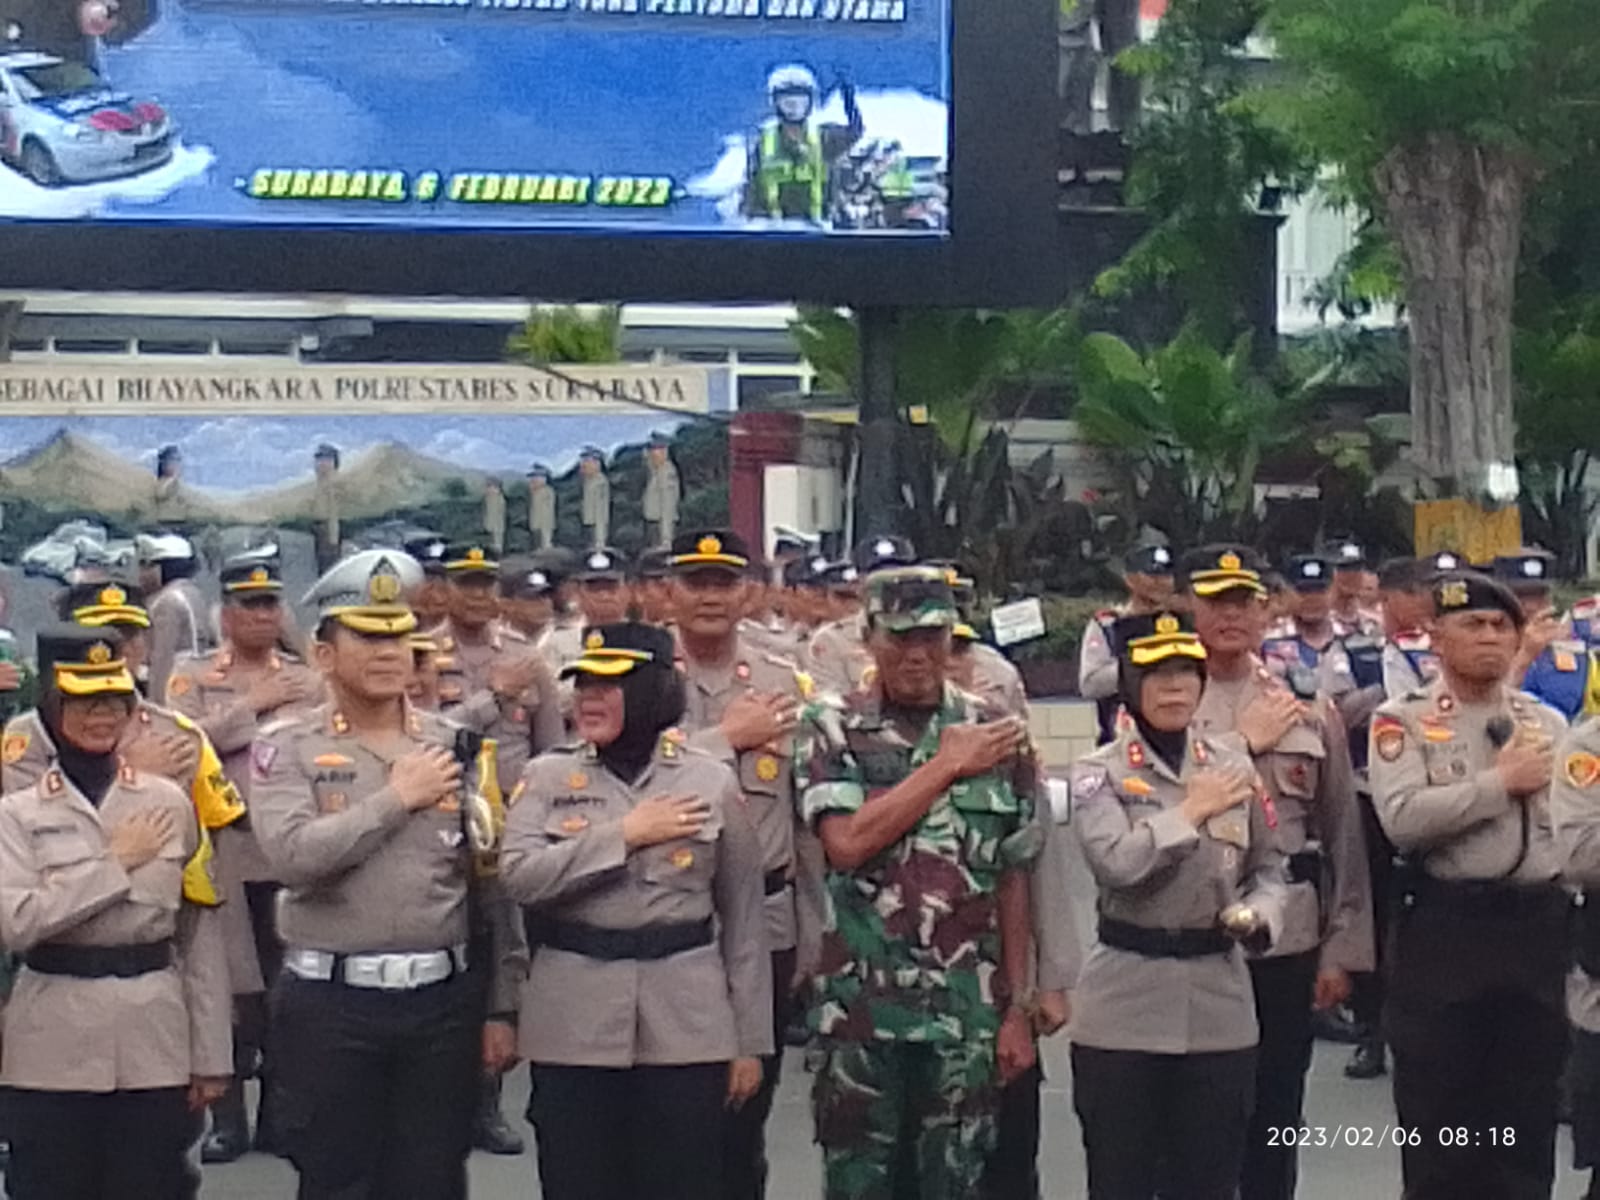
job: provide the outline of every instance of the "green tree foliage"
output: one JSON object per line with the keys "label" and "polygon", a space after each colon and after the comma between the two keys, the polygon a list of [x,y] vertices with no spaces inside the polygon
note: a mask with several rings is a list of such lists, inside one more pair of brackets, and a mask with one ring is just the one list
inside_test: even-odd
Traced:
{"label": "green tree foliage", "polygon": [[1127,187],[1128,202],[1151,215],[1153,226],[1121,263],[1105,271],[1096,285],[1100,295],[1124,299],[1148,284],[1171,290],[1201,334],[1221,347],[1246,328],[1242,299],[1250,286],[1246,275],[1252,256],[1246,235],[1265,186],[1292,186],[1308,174],[1308,166],[1289,139],[1262,118],[1252,98],[1258,89],[1257,73],[1245,53],[1245,43],[1260,20],[1265,0],[1173,0],[1152,42],[1125,52],[1119,63],[1144,78],[1148,113],[1132,137],[1133,160]]}
{"label": "green tree foliage", "polygon": [[1488,467],[1511,457],[1514,295],[1525,213],[1541,178],[1593,135],[1595,105],[1600,102],[1600,30],[1592,0],[1269,0],[1267,18],[1284,64],[1283,82],[1266,109],[1323,161],[1341,168],[1343,188],[1380,218],[1397,254],[1410,324],[1414,456],[1427,472],[1470,492],[1480,486]]}
{"label": "green tree foliage", "polygon": [[1518,347],[1517,441],[1526,537],[1558,552],[1565,577],[1584,575],[1584,552],[1587,533],[1600,507],[1600,497],[1585,486],[1591,468],[1600,450],[1600,331],[1600,299],[1548,329],[1523,334]]}
{"label": "green tree foliage", "polygon": [[1220,538],[1249,538],[1255,530],[1254,485],[1259,466],[1267,452],[1290,441],[1298,416],[1297,405],[1281,398],[1249,371],[1248,339],[1241,338],[1227,355],[1214,350],[1195,330],[1189,330],[1146,358],[1113,334],[1093,334],[1083,341],[1077,372],[1081,396],[1073,415],[1082,434],[1108,451],[1125,480],[1122,490],[1130,526],[1147,524],[1163,531],[1174,545],[1191,545]]}
{"label": "green tree foliage", "polygon": [[570,306],[536,307],[521,329],[511,335],[506,352],[511,359],[537,365],[614,363],[620,360],[621,310],[616,306],[606,306],[592,313]]}

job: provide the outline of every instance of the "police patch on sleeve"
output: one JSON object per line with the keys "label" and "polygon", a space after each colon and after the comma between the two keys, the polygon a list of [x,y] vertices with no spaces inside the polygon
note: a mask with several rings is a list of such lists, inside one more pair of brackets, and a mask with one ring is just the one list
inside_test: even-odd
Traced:
{"label": "police patch on sleeve", "polygon": [[1073,768],[1069,778],[1070,799],[1073,804],[1081,804],[1090,800],[1105,787],[1108,776],[1107,768],[1102,764],[1081,764]]}
{"label": "police patch on sleeve", "polygon": [[1583,789],[1593,786],[1600,778],[1600,757],[1588,752],[1579,751],[1568,756],[1564,765],[1565,778],[1570,785],[1576,788]]}
{"label": "police patch on sleeve", "polygon": [[1394,762],[1399,758],[1404,749],[1406,734],[1404,724],[1394,717],[1380,716],[1374,719],[1371,730],[1372,747],[1384,762]]}

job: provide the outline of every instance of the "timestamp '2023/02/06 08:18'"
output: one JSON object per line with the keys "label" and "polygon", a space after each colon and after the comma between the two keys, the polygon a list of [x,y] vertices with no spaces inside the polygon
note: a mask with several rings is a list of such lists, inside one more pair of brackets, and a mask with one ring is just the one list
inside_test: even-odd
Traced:
{"label": "timestamp '2023/02/06 08:18'", "polygon": [[[1305,1126],[1273,1127],[1266,1131],[1269,1147],[1389,1147],[1400,1148],[1420,1146],[1426,1135],[1423,1130],[1396,1125],[1381,1126]],[[1502,1148],[1516,1145],[1516,1129],[1510,1126],[1492,1127],[1479,1129],[1460,1127],[1444,1127],[1437,1130],[1437,1142],[1443,1148]]]}

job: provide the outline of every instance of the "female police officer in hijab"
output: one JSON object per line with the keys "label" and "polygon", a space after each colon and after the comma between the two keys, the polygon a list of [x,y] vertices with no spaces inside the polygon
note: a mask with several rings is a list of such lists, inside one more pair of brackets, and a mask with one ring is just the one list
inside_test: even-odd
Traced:
{"label": "female police officer in hijab", "polygon": [[1240,943],[1269,943],[1279,923],[1284,863],[1271,831],[1276,821],[1244,750],[1188,732],[1205,684],[1205,650],[1175,613],[1121,618],[1115,626],[1121,700],[1128,714],[1113,742],[1078,762],[1071,775],[1072,819],[1099,889],[1097,941],[1078,980],[1071,1029],[1075,1108],[1083,1126],[1091,1199],[1231,1200],[1237,1186],[1253,1098],[1254,1050],[1258,1037],[1251,982]]}
{"label": "female police officer in hijab", "polygon": [[631,622],[586,630],[582,655],[561,673],[576,680],[575,718],[579,743],[531,761],[510,804],[501,868],[505,889],[526,911],[534,959],[521,997],[520,1052],[532,1065],[534,1093],[529,1112],[537,1137],[540,1184],[545,1200],[701,1200],[719,1189],[723,1108],[743,1104],[761,1082],[760,1057],[772,1051],[770,971],[764,933],[762,857],[731,771],[709,756],[687,749],[675,728],[686,703],[670,633]]}
{"label": "female police officer in hijab", "polygon": [[6,1013],[0,1083],[7,1087],[7,1131],[13,1146],[6,1188],[18,1200],[177,1200],[188,1193],[185,1149],[196,1133],[192,1115],[222,1094],[232,1067],[229,980],[214,886],[204,868],[210,850],[189,796],[171,782],[121,764],[116,748],[134,712],[135,686],[113,631],[68,626],[39,633],[40,717],[56,749],[55,763],[35,782],[0,799],[0,938],[24,963]]}

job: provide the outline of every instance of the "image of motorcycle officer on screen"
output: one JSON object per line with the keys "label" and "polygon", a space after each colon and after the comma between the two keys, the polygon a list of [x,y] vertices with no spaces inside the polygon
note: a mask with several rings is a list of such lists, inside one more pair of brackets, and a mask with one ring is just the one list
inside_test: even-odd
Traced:
{"label": "image of motorcycle officer on screen", "polygon": [[[755,226],[782,225],[836,231],[937,231],[947,227],[947,187],[945,159],[947,108],[943,102],[910,90],[861,91],[839,70],[826,93],[811,65],[790,62],[773,68],[767,80],[768,113],[751,133],[731,140],[724,158],[712,172],[689,185],[690,194],[721,195],[724,221]],[[742,173],[735,178],[728,168],[735,154],[742,159]]]}

